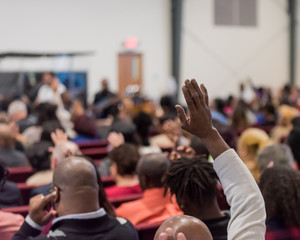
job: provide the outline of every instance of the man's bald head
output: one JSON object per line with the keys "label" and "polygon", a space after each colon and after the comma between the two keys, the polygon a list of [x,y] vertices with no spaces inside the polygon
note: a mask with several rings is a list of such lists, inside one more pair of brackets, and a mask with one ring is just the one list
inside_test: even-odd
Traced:
{"label": "man's bald head", "polygon": [[76,157],[72,156],[59,163],[56,168],[54,172],[53,179],[53,185],[56,185],[63,189],[69,189],[70,191],[93,190],[98,190],[98,184],[96,171],[94,167],[90,162],[85,159],[81,157]]}
{"label": "man's bald head", "polygon": [[166,171],[170,164],[170,162],[166,155],[162,153],[150,153],[152,154],[147,154],[141,157],[138,163],[137,168],[137,174],[138,174],[141,181],[141,185],[143,189],[158,187],[162,187],[163,186],[162,181],[162,179]]}
{"label": "man's bald head", "polygon": [[194,217],[185,215],[178,215],[180,216],[175,216],[168,219],[164,222],[161,225],[157,231],[154,240],[158,240],[159,239],[159,235],[165,232],[167,228],[172,228],[174,235],[173,237],[175,240],[178,233],[182,233],[184,234],[186,239],[189,240],[211,240],[213,239],[211,234],[209,230],[205,224],[200,220]]}
{"label": "man's bald head", "polygon": [[0,147],[3,148],[9,148],[13,147],[14,143],[14,139],[12,134],[10,126],[7,124],[1,123],[0,126]]}

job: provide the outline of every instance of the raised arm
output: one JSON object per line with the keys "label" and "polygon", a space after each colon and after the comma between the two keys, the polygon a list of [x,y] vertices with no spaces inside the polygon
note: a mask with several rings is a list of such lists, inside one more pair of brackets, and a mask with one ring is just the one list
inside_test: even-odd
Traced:
{"label": "raised arm", "polygon": [[212,124],[211,115],[207,91],[202,83],[199,87],[196,81],[194,80],[186,80],[182,90],[190,113],[186,115],[182,107],[178,105],[176,106],[177,112],[182,124],[182,128],[194,135],[201,138],[212,156],[215,160],[214,167],[220,179],[228,202],[231,207],[231,219],[228,226],[228,239],[238,239],[242,240],[253,239],[259,240],[264,239],[265,233],[265,220],[266,216],[264,202],[259,189],[251,174],[238,156],[235,151],[229,148]]}

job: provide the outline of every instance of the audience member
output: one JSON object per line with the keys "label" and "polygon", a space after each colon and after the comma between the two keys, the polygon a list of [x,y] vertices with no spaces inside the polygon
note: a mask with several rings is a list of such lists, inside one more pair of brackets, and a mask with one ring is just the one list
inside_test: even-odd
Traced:
{"label": "audience member", "polygon": [[52,182],[53,173],[51,169],[50,168],[50,159],[51,153],[49,152],[49,148],[53,146],[52,142],[45,141],[41,141],[37,143],[35,143],[27,148],[25,153],[32,167],[36,172],[36,173],[31,176],[26,180],[26,184],[31,185],[43,185],[48,184]]}
{"label": "audience member", "polygon": [[36,100],[37,103],[50,103],[58,105],[58,102],[61,102],[61,94],[65,92],[66,91],[66,87],[62,84],[59,81],[59,80],[53,72],[45,72],[42,77],[43,83],[43,84],[38,91],[37,97]]}
{"label": "audience member", "polygon": [[258,151],[257,158],[258,168],[260,173],[263,173],[268,167],[271,162],[273,166],[289,167],[292,168],[294,167],[294,159],[290,147],[285,144],[276,144],[268,146],[267,146]]}
{"label": "audience member", "polygon": [[271,144],[271,140],[264,130],[263,132],[263,130],[256,128],[247,128],[241,135],[238,140],[238,146],[237,151],[239,155],[245,164],[252,174],[256,181],[257,180],[259,179],[260,174],[257,162],[257,154],[259,150],[266,146]]}
{"label": "audience member", "polygon": [[300,128],[296,127],[292,129],[287,138],[287,143],[291,149],[295,160],[296,160],[299,169],[300,167],[300,146],[299,148],[300,140]]}
{"label": "audience member", "polygon": [[[46,196],[42,195],[38,195],[30,200],[30,205],[29,214],[26,218],[24,223],[18,232],[14,235],[13,240],[24,239],[36,236],[36,239],[48,239],[48,236],[57,239],[96,239],[127,239],[129,240],[138,239],[137,233],[132,224],[124,219],[118,219],[106,214],[105,210],[100,206],[98,197],[99,193],[99,186],[97,182],[97,175],[93,165],[84,159],[79,157],[70,157],[59,164],[54,172],[52,193]],[[46,225],[53,216],[58,216],[52,223],[53,224],[47,236],[43,235],[37,236],[41,232],[41,226]],[[45,211],[50,204],[55,208],[52,210]]]}
{"label": "audience member", "polygon": [[169,236],[171,236],[175,239],[180,240],[211,240],[213,239],[211,234],[209,230],[205,224],[201,221],[198,219],[194,217],[185,215],[180,215],[182,216],[175,216],[170,218],[163,222],[157,231],[155,235],[154,240],[167,240]]}
{"label": "audience member", "polygon": [[143,198],[132,202],[124,203],[119,207],[115,211],[117,216],[123,217],[128,219],[135,225],[142,223],[151,223],[163,221],[172,216],[182,214],[176,203],[173,203],[169,194],[164,195],[164,190],[163,186],[162,179],[169,165],[170,165],[169,160],[164,154],[160,153],[153,153],[142,156],[139,161],[137,167],[137,172],[139,177],[140,185],[144,192]]}
{"label": "audience member", "polygon": [[[23,223],[24,219],[21,215],[7,212],[0,210],[0,232],[1,240],[10,240],[14,233],[18,231],[20,227]],[[4,194],[3,188],[4,187],[6,183],[6,179],[8,172],[2,163],[0,163],[0,186],[1,184],[0,200],[2,203],[2,197],[5,201],[9,201],[12,199],[8,196]],[[1,208],[6,207],[1,204]]]}
{"label": "audience member", "polygon": [[[203,84],[199,87],[195,80],[186,80],[182,90],[188,106],[189,113],[189,119],[186,115],[182,107],[178,105],[176,107],[183,129],[195,135],[203,140],[208,150],[214,159],[214,168],[221,182],[228,202],[231,207],[231,218],[228,224],[228,239],[244,240],[251,239],[264,239],[265,231],[265,220],[266,216],[264,202],[260,192],[254,180],[249,171],[242,162],[237,154],[231,149],[227,145],[217,131],[213,126],[209,107],[207,91]],[[166,239],[164,235],[161,239]],[[168,239],[174,239],[173,236]]]}
{"label": "audience member", "polygon": [[195,151],[195,155],[198,156],[202,156],[207,159],[208,159],[210,154],[209,153],[205,145],[201,139],[195,136],[193,136],[190,143],[190,147]]}
{"label": "audience member", "polygon": [[265,201],[267,217],[266,224],[267,231],[265,240],[271,240],[288,239],[293,240],[300,239],[300,213],[299,209],[300,201],[300,172],[288,167],[276,166],[266,169],[263,173],[260,179],[260,188]]}
{"label": "audience member", "polygon": [[0,124],[0,158],[3,160],[7,167],[18,167],[27,166],[28,164],[25,154],[15,149],[15,141],[13,137],[13,134],[9,125],[7,124]]}
{"label": "audience member", "polygon": [[184,214],[195,217],[203,221],[209,229],[214,239],[219,240],[227,239],[227,228],[230,217],[229,212],[222,212],[218,206],[217,197],[219,193],[218,186],[218,177],[213,168],[212,164],[208,162],[207,158],[201,157],[194,157],[192,158],[182,157],[172,162],[172,163],[167,172],[165,178],[165,192],[168,192],[168,188],[170,190],[171,194],[176,196],[176,200]]}
{"label": "audience member", "polygon": [[10,120],[14,122],[18,125],[20,133],[21,133],[27,128],[33,125],[34,123],[34,119],[32,118],[28,118],[28,112],[26,104],[22,101],[18,100],[14,100],[16,101],[11,102],[8,107],[8,113]]}
{"label": "audience member", "polygon": [[110,171],[112,176],[116,183],[116,186],[106,187],[105,191],[108,197],[108,198],[131,194],[132,193],[141,193],[142,191],[140,187],[138,178],[136,174],[136,166],[140,156],[137,147],[131,144],[123,144],[113,149],[109,154],[109,157],[111,161]]}

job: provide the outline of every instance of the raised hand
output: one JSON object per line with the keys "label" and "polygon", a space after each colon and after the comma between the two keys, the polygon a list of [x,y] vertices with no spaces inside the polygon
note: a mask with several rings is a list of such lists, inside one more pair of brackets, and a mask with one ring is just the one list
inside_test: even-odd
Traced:
{"label": "raised hand", "polygon": [[158,239],[161,240],[186,240],[186,238],[184,234],[182,233],[178,233],[177,236],[173,236],[176,234],[174,234],[174,230],[171,228],[167,228],[165,231],[165,232],[159,234]]}
{"label": "raised hand", "polygon": [[210,110],[209,105],[209,101],[207,91],[204,85],[202,83],[199,88],[199,86],[193,78],[192,80],[186,80],[184,85],[182,89],[188,108],[189,112],[189,116],[186,115],[183,108],[179,105],[175,105],[177,112],[178,116],[180,119],[182,128],[194,135],[202,139],[213,158],[215,158],[225,151],[229,148],[212,124],[212,119]]}
{"label": "raised hand", "polygon": [[122,133],[112,132],[108,135],[107,139],[110,145],[114,148],[119,146],[124,143],[125,143],[125,141],[124,137]]}
{"label": "raised hand", "polygon": [[189,112],[189,116],[186,115],[183,108],[179,105],[176,106],[177,113],[181,121],[182,127],[184,129],[190,133],[199,137],[204,138],[208,136],[214,129],[212,123],[212,119],[209,104],[208,96],[207,91],[204,85],[202,83],[199,87],[196,81],[193,78],[191,81],[186,79],[185,84],[182,88],[183,93],[188,107]]}

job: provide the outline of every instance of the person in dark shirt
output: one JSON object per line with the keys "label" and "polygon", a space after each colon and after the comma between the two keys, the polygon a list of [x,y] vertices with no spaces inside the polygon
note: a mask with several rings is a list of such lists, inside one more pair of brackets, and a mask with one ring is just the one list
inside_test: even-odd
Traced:
{"label": "person in dark shirt", "polygon": [[212,235],[214,240],[223,240],[227,239],[227,228],[230,216],[229,212],[222,212],[218,205],[217,198],[219,191],[217,186],[218,184],[218,177],[213,168],[212,164],[208,162],[207,158],[199,156],[190,158],[191,157],[181,156],[180,158],[173,161],[167,172],[164,180],[165,182],[165,190],[166,194],[170,190],[171,194],[176,196],[176,200],[179,206],[185,215],[189,215],[197,218],[203,221],[209,229]]}
{"label": "person in dark shirt", "polygon": [[[85,159],[80,157],[69,157],[58,165],[54,172],[52,189],[50,194],[46,195],[38,195],[30,200],[29,214],[26,218],[24,223],[18,232],[13,236],[12,240],[34,239],[38,240],[49,239],[53,239],[60,240],[65,239],[80,240],[84,239],[95,240],[111,240],[115,239],[134,240],[138,239],[137,233],[132,224],[128,220],[113,217],[107,214],[103,208],[99,205],[99,188],[96,171],[92,164]],[[43,226],[47,224],[53,216],[58,216],[52,223],[52,227],[47,235],[39,235]]]}

